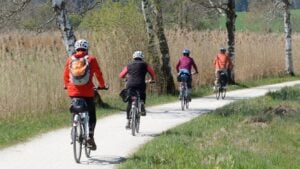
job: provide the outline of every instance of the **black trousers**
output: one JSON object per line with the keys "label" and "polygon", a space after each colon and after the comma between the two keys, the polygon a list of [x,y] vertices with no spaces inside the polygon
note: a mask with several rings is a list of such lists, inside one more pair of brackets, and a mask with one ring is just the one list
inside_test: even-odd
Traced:
{"label": "black trousers", "polygon": [[[96,124],[96,109],[94,99],[93,97],[76,97],[79,98],[83,98],[86,102],[88,107],[89,121],[89,137],[93,138],[94,136],[94,131]],[[70,97],[73,98],[75,97]]]}

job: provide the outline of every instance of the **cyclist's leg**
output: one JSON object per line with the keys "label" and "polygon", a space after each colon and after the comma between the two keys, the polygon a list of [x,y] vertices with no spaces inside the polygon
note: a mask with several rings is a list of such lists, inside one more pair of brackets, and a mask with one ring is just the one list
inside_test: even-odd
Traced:
{"label": "cyclist's leg", "polygon": [[214,85],[217,86],[218,85],[219,77],[220,73],[219,75],[219,70],[215,70],[215,78]]}
{"label": "cyclist's leg", "polygon": [[130,98],[128,101],[128,102],[126,110],[126,118],[127,120],[125,128],[128,129],[130,129],[130,122],[131,118],[130,114],[132,103]]}
{"label": "cyclist's leg", "polygon": [[144,117],[146,114],[145,106],[146,100],[146,86],[143,86],[139,87],[140,98],[141,104],[141,113]]}
{"label": "cyclist's leg", "polygon": [[88,144],[92,145],[90,146],[91,150],[96,150],[97,147],[94,140],[94,131],[96,124],[96,112],[95,103],[93,97],[86,97],[85,99],[88,107],[89,119],[89,137]]}

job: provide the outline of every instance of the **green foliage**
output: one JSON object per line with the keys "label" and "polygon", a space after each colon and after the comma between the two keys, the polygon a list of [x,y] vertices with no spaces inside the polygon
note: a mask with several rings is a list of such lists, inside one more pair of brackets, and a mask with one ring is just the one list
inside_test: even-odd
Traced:
{"label": "green foliage", "polygon": [[79,25],[80,25],[82,20],[82,16],[74,14],[70,15],[69,14],[69,19],[72,26],[75,28],[79,27]]}
{"label": "green foliage", "polygon": [[112,3],[111,1],[111,3],[107,3],[101,8],[91,12],[86,15],[80,25],[80,28],[89,29],[109,33],[115,31],[122,31],[126,34],[133,34],[139,32],[144,29],[144,24],[142,15],[139,12],[137,7],[135,3],[131,2],[124,4],[120,2],[118,2]]}
{"label": "green foliage", "polygon": [[278,91],[273,92],[269,92],[267,95],[274,99],[281,100],[298,100],[299,102],[300,98],[300,86],[296,86],[298,87],[292,87],[294,88],[289,87],[283,88],[280,92]]}

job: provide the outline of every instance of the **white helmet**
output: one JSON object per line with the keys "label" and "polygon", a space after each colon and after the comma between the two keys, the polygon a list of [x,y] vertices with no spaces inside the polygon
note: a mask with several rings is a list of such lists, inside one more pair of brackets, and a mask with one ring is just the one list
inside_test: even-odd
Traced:
{"label": "white helmet", "polygon": [[85,39],[81,39],[76,41],[74,47],[75,45],[75,50],[79,49],[83,49],[88,50],[89,45],[87,41]]}
{"label": "white helmet", "polygon": [[133,59],[137,58],[144,59],[144,55],[142,51],[135,51],[133,54]]}

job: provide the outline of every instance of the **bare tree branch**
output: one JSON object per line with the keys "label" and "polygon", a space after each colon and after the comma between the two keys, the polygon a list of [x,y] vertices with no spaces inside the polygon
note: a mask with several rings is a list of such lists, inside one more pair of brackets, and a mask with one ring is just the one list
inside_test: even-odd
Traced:
{"label": "bare tree branch", "polygon": [[24,10],[26,7],[31,1],[32,0],[21,0],[20,2],[16,1],[12,1],[13,7],[12,5],[12,9],[2,10],[0,12],[0,22],[5,22],[11,18],[18,13]]}

